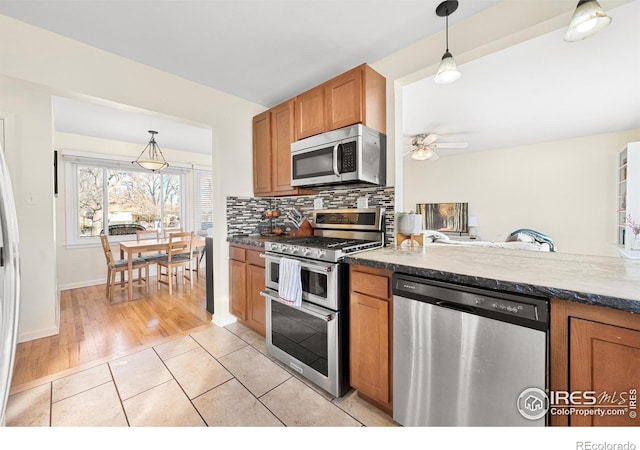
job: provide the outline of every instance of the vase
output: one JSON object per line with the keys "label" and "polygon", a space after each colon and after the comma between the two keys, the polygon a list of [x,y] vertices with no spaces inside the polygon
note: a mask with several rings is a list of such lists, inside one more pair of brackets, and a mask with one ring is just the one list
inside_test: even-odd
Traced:
{"label": "vase", "polygon": [[635,234],[634,233],[633,238],[630,244],[630,249],[633,250],[640,251],[640,236],[639,234]]}

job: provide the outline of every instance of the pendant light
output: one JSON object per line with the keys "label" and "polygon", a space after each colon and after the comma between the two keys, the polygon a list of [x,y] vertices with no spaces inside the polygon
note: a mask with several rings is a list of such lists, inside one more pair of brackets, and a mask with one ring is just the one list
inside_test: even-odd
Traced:
{"label": "pendant light", "polygon": [[577,5],[564,38],[567,41],[572,42],[584,39],[596,34],[605,28],[611,23],[612,19],[604,12],[599,4],[597,0],[580,0]]}
{"label": "pendant light", "polygon": [[[149,130],[151,137],[150,141],[140,154],[136,160],[131,163],[136,164],[145,169],[153,171],[159,171],[169,166],[169,165],[164,158],[162,151],[155,141],[155,135],[159,133],[157,131]],[[144,158],[143,155],[148,149],[148,158]]]}
{"label": "pendant light", "polygon": [[448,16],[457,10],[458,6],[458,0],[449,0],[440,3],[436,9],[436,14],[440,17],[446,17],[446,50],[442,58],[435,77],[435,82],[438,84],[444,84],[451,83],[460,78],[461,74],[457,67],[452,55],[449,50],[448,35]]}

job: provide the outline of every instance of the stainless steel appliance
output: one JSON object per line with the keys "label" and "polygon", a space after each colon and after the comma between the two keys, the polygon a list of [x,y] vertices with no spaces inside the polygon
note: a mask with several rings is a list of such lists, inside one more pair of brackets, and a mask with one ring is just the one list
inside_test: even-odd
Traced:
{"label": "stainless steel appliance", "polygon": [[[393,281],[393,375],[393,419],[406,426],[542,426],[547,424],[545,410],[540,418],[532,421],[533,414],[524,415],[518,410],[521,394],[531,387],[545,391],[548,385],[548,301],[541,298],[490,291],[431,280],[403,274],[394,274]],[[534,404],[530,407],[540,408],[544,405]]]}
{"label": "stainless steel appliance", "polygon": [[[11,384],[17,338],[20,291],[20,275],[18,229],[16,211],[12,188],[8,171],[4,157],[3,148],[0,144],[0,426],[5,426],[5,412]],[[0,120],[0,127],[2,127],[2,120]]]}
{"label": "stainless steel appliance", "polygon": [[[310,237],[285,239],[265,243],[265,267],[266,289],[262,294],[266,299],[266,342],[267,352],[323,389],[339,398],[349,390],[348,363],[348,300],[349,276],[348,265],[342,262],[345,255],[384,246],[384,208],[314,210],[314,235]],[[300,261],[300,274],[302,293],[302,301],[299,307],[279,299],[280,263],[283,257]]]}
{"label": "stainless steel appliance", "polygon": [[292,186],[330,186],[342,184],[379,185],[386,185],[386,135],[359,124],[347,127],[302,139],[291,144]]}

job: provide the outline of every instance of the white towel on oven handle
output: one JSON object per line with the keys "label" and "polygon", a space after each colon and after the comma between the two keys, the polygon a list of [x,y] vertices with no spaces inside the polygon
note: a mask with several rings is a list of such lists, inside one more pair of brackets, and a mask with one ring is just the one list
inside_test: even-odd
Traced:
{"label": "white towel on oven handle", "polygon": [[279,265],[279,298],[282,300],[295,306],[301,306],[302,300],[301,264],[298,260],[286,258],[281,258]]}

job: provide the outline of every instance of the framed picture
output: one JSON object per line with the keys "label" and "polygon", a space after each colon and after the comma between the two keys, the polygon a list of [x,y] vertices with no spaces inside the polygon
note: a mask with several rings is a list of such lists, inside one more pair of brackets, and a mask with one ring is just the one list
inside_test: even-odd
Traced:
{"label": "framed picture", "polygon": [[464,233],[468,233],[468,203],[417,203],[416,208],[417,212],[422,215],[423,225],[423,229],[434,230],[441,232]]}

